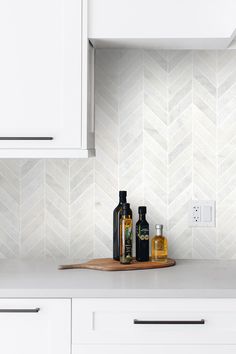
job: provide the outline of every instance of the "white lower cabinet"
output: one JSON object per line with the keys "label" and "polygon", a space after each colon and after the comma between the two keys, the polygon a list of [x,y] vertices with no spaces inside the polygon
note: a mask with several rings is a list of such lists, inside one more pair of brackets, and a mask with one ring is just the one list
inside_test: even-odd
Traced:
{"label": "white lower cabinet", "polygon": [[58,299],[0,299],[0,353],[9,354],[77,354],[121,354],[141,354],[148,352],[167,354],[200,354],[236,354],[236,299],[150,299],[126,298],[99,299]]}
{"label": "white lower cabinet", "polygon": [[236,299],[146,299],[131,298],[127,299],[72,299],[72,336],[73,354],[92,354],[96,347],[96,352],[105,354],[109,352],[118,353],[140,353],[146,350],[152,350],[168,354],[173,351],[178,354],[189,353],[217,353],[221,354],[236,353]]}
{"label": "white lower cabinet", "polygon": [[71,354],[71,299],[0,299],[0,353],[5,354]]}

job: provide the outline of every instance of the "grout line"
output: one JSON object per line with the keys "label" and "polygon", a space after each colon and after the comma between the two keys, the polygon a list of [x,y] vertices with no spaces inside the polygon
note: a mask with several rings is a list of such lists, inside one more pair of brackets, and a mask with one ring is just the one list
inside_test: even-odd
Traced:
{"label": "grout line", "polygon": [[93,223],[93,232],[91,245],[92,247],[92,257],[95,257],[95,233],[96,227],[95,223],[96,213],[96,206],[95,202],[96,200],[95,191],[96,193],[95,186],[95,172],[96,174],[95,165],[95,156],[93,159],[93,167],[92,165],[93,171],[93,211],[92,209],[93,215],[92,221]]}
{"label": "grout line", "polygon": [[[120,116],[120,100],[121,86],[120,88],[121,80],[121,67],[122,53],[122,49],[119,49],[118,54],[118,61],[117,68],[118,72],[117,85],[118,85],[117,90],[117,109],[118,129],[118,133],[117,150],[118,148],[117,155],[117,175],[118,173],[117,180],[118,185],[117,194],[117,198],[119,197],[118,192],[120,189],[121,191],[120,180],[120,135],[121,131]],[[113,242],[113,233],[112,235],[112,242]],[[113,249],[112,250],[112,255],[113,253]],[[122,189],[123,191],[123,187],[122,185]],[[113,247],[113,243],[112,243],[112,247]]]}
{"label": "grout line", "polygon": [[117,111],[118,119],[118,136],[117,149],[118,147],[117,156],[117,167],[118,179],[117,177],[118,184],[118,188],[117,192],[121,189],[120,184],[120,90],[121,68],[121,64],[122,48],[118,53],[118,75],[117,86],[118,84],[117,91],[117,107],[118,113]]}
{"label": "grout line", "polygon": [[169,185],[170,181],[169,170],[169,161],[170,143],[169,139],[170,135],[170,119],[169,104],[170,94],[169,96],[170,78],[169,67],[170,55],[170,51],[167,51],[166,59],[167,61],[167,84],[166,91],[167,105],[166,110],[167,108],[167,152],[166,161],[167,165],[166,172],[166,179],[167,177],[166,184],[166,218],[167,216],[166,225],[167,230],[169,233],[169,226],[170,228],[169,221]]}
{"label": "grout line", "polygon": [[[94,259],[95,255],[95,241],[96,225],[95,221],[96,217],[96,186],[95,182],[96,178],[96,157],[93,157],[92,170],[93,168],[93,178],[92,197],[93,201],[92,199],[93,204],[92,211],[93,216],[92,219],[93,226],[92,231],[93,232],[91,245],[92,249],[92,256]],[[94,59],[94,126],[96,127],[96,71],[97,73],[96,66],[96,50],[95,48]],[[96,129],[95,130],[94,136],[95,142],[95,148],[96,146]]]}
{"label": "grout line", "polygon": [[216,128],[216,137],[215,135],[216,140],[216,144],[215,148],[216,154],[215,153],[216,163],[216,185],[215,183],[216,192],[215,196],[216,200],[215,206],[216,210],[214,211],[216,212],[215,219],[216,225],[215,227],[216,235],[215,244],[216,242],[215,249],[215,256],[217,260],[219,256],[218,252],[219,244],[219,232],[217,226],[217,209],[219,204],[218,197],[219,177],[219,153],[218,149],[219,145],[219,135],[218,124],[219,126],[218,117],[218,109],[219,111],[218,102],[218,86],[219,88],[218,81],[218,51],[216,51],[216,63],[215,67],[216,77],[216,103],[215,107],[216,111],[215,113],[216,121],[215,130]]}
{"label": "grout line", "polygon": [[[194,63],[194,55],[192,50],[192,56],[191,54],[192,62],[191,60],[192,70],[192,76],[191,80],[192,84],[192,90],[191,99],[192,97],[191,106],[191,127],[192,145],[192,161],[191,165],[192,171],[192,178],[191,189],[192,201],[194,197],[194,125],[193,106],[193,93],[194,89],[193,85],[194,79],[194,67],[193,69]],[[194,256],[193,258],[194,242],[194,229],[188,225],[191,231],[191,239],[192,237],[191,244],[192,249],[191,252],[191,256],[193,260]],[[188,216],[187,214],[187,218],[188,220]]]}
{"label": "grout line", "polygon": [[145,182],[144,163],[144,151],[145,145],[144,147],[145,142],[144,125],[144,119],[145,121],[144,114],[144,94],[145,96],[144,87],[144,50],[142,50],[142,58],[141,56],[142,62],[142,102],[143,100],[142,105],[142,193],[142,204],[145,205]]}
{"label": "grout line", "polygon": [[43,159],[43,204],[44,208],[43,217],[43,258],[47,257],[46,256],[46,159]]}
{"label": "grout line", "polygon": [[20,164],[19,169],[20,167],[19,176],[19,235],[18,254],[19,258],[22,258],[22,168],[23,164],[21,163],[25,160],[20,160]]}
{"label": "grout line", "polygon": [[69,216],[68,225],[68,234],[69,232],[68,239],[68,245],[67,254],[70,258],[71,256],[71,159],[69,159],[68,164],[68,170],[69,168],[68,175],[68,212]]}

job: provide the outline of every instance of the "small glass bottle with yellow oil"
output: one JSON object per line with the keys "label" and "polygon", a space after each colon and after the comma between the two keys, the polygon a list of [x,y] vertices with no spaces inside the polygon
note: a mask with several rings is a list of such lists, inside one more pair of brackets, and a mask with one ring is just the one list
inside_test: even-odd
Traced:
{"label": "small glass bottle with yellow oil", "polygon": [[156,231],[156,235],[153,237],[152,242],[152,260],[153,262],[160,261],[166,261],[168,256],[168,243],[167,239],[163,234],[163,225],[159,224],[157,224],[155,225]]}

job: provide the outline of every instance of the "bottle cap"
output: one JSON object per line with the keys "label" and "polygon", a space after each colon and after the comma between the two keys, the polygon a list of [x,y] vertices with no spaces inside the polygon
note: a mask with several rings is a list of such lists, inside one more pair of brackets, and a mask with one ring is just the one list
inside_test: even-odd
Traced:
{"label": "bottle cap", "polygon": [[159,229],[162,230],[163,229],[163,225],[161,224],[156,224],[155,227],[155,229]]}
{"label": "bottle cap", "polygon": [[146,214],[147,210],[146,206],[139,206],[138,209],[138,213],[141,214]]}
{"label": "bottle cap", "polygon": [[120,203],[126,203],[126,199],[127,193],[126,191],[119,191],[119,195]]}

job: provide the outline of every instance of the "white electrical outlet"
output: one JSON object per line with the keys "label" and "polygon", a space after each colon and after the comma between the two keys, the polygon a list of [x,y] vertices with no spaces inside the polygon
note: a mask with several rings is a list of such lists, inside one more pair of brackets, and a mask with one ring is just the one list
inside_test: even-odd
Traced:
{"label": "white electrical outlet", "polygon": [[192,222],[197,224],[198,223],[200,222],[201,212],[200,206],[194,203],[192,207]]}
{"label": "white electrical outlet", "polygon": [[215,201],[211,200],[194,200],[190,202],[189,218],[189,222],[190,226],[195,227],[215,227]]}

